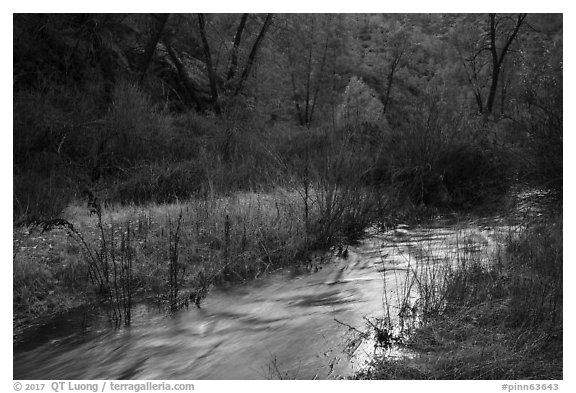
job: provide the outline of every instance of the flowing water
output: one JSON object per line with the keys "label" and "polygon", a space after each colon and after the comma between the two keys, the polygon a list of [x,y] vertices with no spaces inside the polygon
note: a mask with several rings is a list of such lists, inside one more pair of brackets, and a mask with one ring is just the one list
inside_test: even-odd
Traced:
{"label": "flowing water", "polygon": [[411,272],[436,266],[451,262],[463,255],[486,255],[495,249],[502,231],[508,229],[475,221],[463,224],[446,222],[435,228],[399,226],[396,230],[382,231],[370,230],[367,237],[358,245],[350,248],[348,258],[332,255],[327,262],[314,267],[311,272],[297,275],[285,269],[249,283],[213,289],[200,308],[192,307],[169,316],[150,305],[139,305],[134,311],[132,326],[115,329],[103,317],[90,320],[88,329],[81,329],[82,317],[73,313],[33,330],[14,348],[14,379],[259,379],[274,378],[321,379],[346,377],[361,369],[373,354],[375,343],[360,333],[368,330],[368,322],[385,314],[385,304],[389,305],[390,315],[398,315],[398,303],[406,291]]}

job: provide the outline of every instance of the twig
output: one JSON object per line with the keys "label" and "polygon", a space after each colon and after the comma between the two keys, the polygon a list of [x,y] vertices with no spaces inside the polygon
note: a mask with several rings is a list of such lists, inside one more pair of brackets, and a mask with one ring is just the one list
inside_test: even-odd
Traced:
{"label": "twig", "polygon": [[344,326],[349,328],[351,330],[355,331],[364,336],[366,335],[366,333],[359,330],[354,327],[347,324],[338,320],[339,319],[334,318],[334,321]]}

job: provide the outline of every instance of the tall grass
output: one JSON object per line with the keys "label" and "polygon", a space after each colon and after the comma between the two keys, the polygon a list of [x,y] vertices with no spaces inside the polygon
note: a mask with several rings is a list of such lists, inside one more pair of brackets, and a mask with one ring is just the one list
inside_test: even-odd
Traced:
{"label": "tall grass", "polygon": [[[73,296],[84,289],[112,306],[114,319],[118,320],[122,313],[126,319],[133,299],[151,297],[168,302],[173,309],[193,302],[199,306],[211,285],[228,281],[253,279],[281,266],[295,263],[305,258],[307,250],[303,216],[297,193],[279,190],[272,194],[243,193],[231,197],[200,199],[166,205],[154,205],[147,207],[120,207],[104,208],[95,215],[90,215],[88,209],[78,206],[66,210],[67,221],[39,221],[40,227],[31,231],[37,239],[51,239],[50,248],[44,249],[42,243],[23,248],[16,245],[14,261],[14,300],[15,314],[21,318],[45,314],[40,304],[49,293],[55,300],[61,295]],[[73,260],[81,267],[83,273],[73,276],[74,286],[61,286],[66,271],[61,265]],[[53,304],[56,311],[65,309],[65,304]],[[47,258],[33,258],[41,252],[46,254]]]}

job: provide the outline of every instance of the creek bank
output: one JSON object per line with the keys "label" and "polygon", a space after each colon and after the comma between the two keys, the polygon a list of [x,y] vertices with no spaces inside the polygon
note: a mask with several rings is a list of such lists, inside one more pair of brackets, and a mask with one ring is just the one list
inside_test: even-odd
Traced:
{"label": "creek bank", "polygon": [[[488,263],[469,261],[447,276],[445,284],[431,297],[440,301],[441,307],[434,307],[422,313],[419,325],[404,337],[403,343],[395,346],[404,352],[399,357],[389,353],[376,353],[368,360],[366,368],[357,373],[354,378],[365,379],[563,379],[562,275],[562,213],[537,206],[529,220],[516,221],[517,230],[504,237],[501,246],[487,253]],[[519,205],[520,210],[526,213],[526,205]]]}
{"label": "creek bank", "polygon": [[[63,379],[262,379],[266,378],[327,379],[348,377],[365,369],[365,363],[375,354],[368,328],[388,311],[393,315],[413,276],[410,272],[440,267],[442,259],[456,248],[477,254],[481,251],[463,240],[482,241],[492,244],[496,239],[494,230],[484,230],[475,223],[467,222],[443,227],[439,221],[434,228],[400,225],[395,229],[382,232],[375,228],[368,230],[365,238],[356,245],[348,247],[349,256],[329,255],[322,263],[307,269],[282,269],[243,284],[216,286],[205,299],[202,308],[190,307],[168,315],[143,304],[134,309],[131,326],[111,330],[109,321],[103,318],[90,321],[88,329],[83,332],[72,329],[59,337],[52,335],[49,340],[39,337],[25,347],[14,349],[14,377],[20,379],[58,378]],[[81,321],[63,323],[68,327],[79,326]],[[53,327],[53,331],[63,331]]]}

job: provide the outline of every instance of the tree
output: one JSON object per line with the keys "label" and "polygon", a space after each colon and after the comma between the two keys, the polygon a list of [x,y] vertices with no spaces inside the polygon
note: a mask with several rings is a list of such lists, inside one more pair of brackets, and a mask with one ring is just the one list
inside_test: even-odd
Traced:
{"label": "tree", "polygon": [[343,44],[339,31],[342,25],[342,18],[334,15],[323,15],[306,14],[302,15],[284,15],[280,24],[281,30],[276,34],[279,45],[278,49],[284,53],[292,100],[297,118],[300,125],[309,127],[314,119],[322,100],[322,92],[330,91],[336,70],[336,60]]}
{"label": "tree", "polygon": [[266,33],[271,23],[272,19],[272,14],[268,14],[253,45],[249,55],[243,72],[234,92],[234,96],[238,95],[242,89],[244,83],[247,79],[249,75],[255,60],[258,52],[263,40]]}
{"label": "tree", "polygon": [[390,98],[393,84],[394,76],[401,63],[403,57],[407,50],[409,45],[408,41],[409,35],[404,31],[402,30],[397,32],[391,37],[389,45],[390,47],[391,59],[389,65],[389,72],[387,76],[387,82],[382,112],[385,114],[389,106]]}
{"label": "tree", "polygon": [[158,15],[152,15],[156,22],[152,24],[150,37],[145,47],[144,53],[142,54],[138,70],[139,76],[138,80],[142,83],[146,74],[146,72],[151,62],[157,46],[158,42],[159,42],[165,27],[168,21],[170,14],[162,14]]}
{"label": "tree", "polygon": [[240,23],[236,32],[233,45],[230,56],[230,62],[225,83],[222,83],[223,78],[219,77],[217,67],[212,60],[211,49],[206,30],[206,17],[202,14],[198,14],[198,24],[203,47],[204,58],[210,85],[210,89],[212,97],[212,104],[215,113],[219,115],[221,113],[220,94],[219,90],[224,86],[224,93],[230,98],[236,97],[242,90],[245,82],[248,78],[267,31],[272,21],[272,14],[267,14],[258,35],[253,43],[245,64],[244,68],[239,79],[234,79],[238,65],[238,56],[242,40],[242,35],[248,19],[248,13],[241,16]]}
{"label": "tree", "polygon": [[[516,41],[521,28],[528,14],[519,14],[514,18],[508,15],[489,14],[487,18],[487,28],[479,28],[482,20],[471,21],[461,20],[466,23],[474,22],[478,25],[460,23],[453,33],[453,42],[459,55],[460,61],[464,69],[468,81],[473,91],[479,114],[492,114],[502,73],[507,56],[512,50],[512,45]],[[470,29],[471,33],[466,33],[465,29]],[[489,66],[489,74],[484,70]],[[485,90],[485,86],[489,86],[487,94]],[[488,95],[484,102],[484,94]],[[506,94],[504,89],[501,94]]]}
{"label": "tree", "polygon": [[382,102],[377,98],[377,94],[359,78],[354,76],[352,77],[343,94],[342,102],[338,109],[338,119],[340,124],[345,126],[358,127],[367,124],[373,126],[381,125],[384,121],[383,116],[384,112]]}
{"label": "tree", "polygon": [[33,14],[22,18],[15,18],[14,64],[16,71],[14,85],[37,87],[47,80],[63,85],[85,86],[92,83],[102,90],[102,109],[106,111],[111,100],[114,86],[117,81],[118,74],[131,71],[126,54],[131,42],[129,38],[134,31],[127,22],[128,14],[75,14],[71,15],[51,14]]}
{"label": "tree", "polygon": [[355,55],[362,61],[355,67],[355,74],[361,77],[370,87],[376,91],[383,105],[382,110],[383,114],[389,112],[393,97],[392,92],[398,80],[398,73],[405,70],[416,49],[413,28],[407,16],[382,14],[356,19],[356,27],[355,40],[352,44],[355,49]]}
{"label": "tree", "polygon": [[212,100],[215,113],[219,115],[221,112],[220,105],[218,97],[218,91],[216,79],[216,74],[213,66],[212,61],[209,44],[206,35],[204,14],[198,14],[198,19],[203,46],[204,53],[206,65],[207,70],[210,84],[210,88],[212,96]]}
{"label": "tree", "polygon": [[464,70],[468,83],[472,90],[477,107],[478,113],[484,113],[483,93],[484,83],[483,77],[485,67],[489,64],[482,56],[484,45],[483,33],[479,26],[480,22],[475,20],[470,23],[458,23],[462,20],[456,20],[457,24],[452,34],[452,41],[458,55],[458,58]]}
{"label": "tree", "polygon": [[[498,38],[497,26],[503,26],[512,18],[506,17],[496,18],[496,14],[489,14],[489,21],[490,25],[489,30],[490,43],[489,48],[492,59],[492,71],[489,95],[487,100],[486,109],[488,114],[492,112],[498,84],[503,63],[512,43],[516,37],[527,15],[528,14],[519,14],[510,33],[505,31],[501,35],[507,36],[504,40],[504,45],[499,52],[497,45]],[[506,31],[506,26],[501,29]]]}
{"label": "tree", "polygon": [[227,82],[230,82],[234,78],[236,71],[238,63],[238,53],[241,42],[242,34],[244,30],[248,16],[247,12],[242,15],[235,37],[233,47],[230,58],[230,64],[227,77]]}

